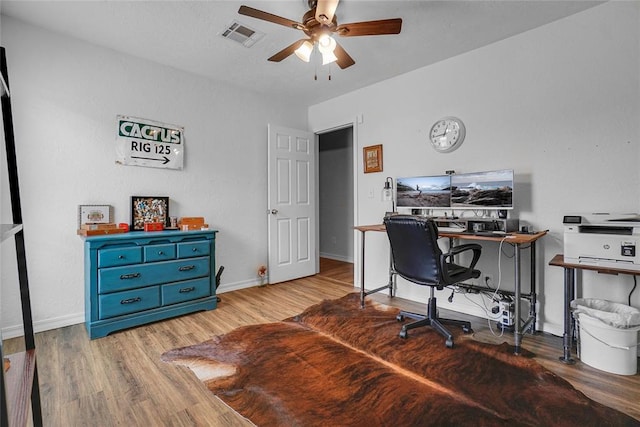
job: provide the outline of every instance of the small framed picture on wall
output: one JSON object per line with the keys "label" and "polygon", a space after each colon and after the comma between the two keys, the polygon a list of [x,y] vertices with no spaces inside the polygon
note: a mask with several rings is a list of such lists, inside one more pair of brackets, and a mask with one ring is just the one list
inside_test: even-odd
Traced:
{"label": "small framed picture on wall", "polygon": [[381,172],[383,171],[383,149],[382,143],[378,145],[364,147],[363,151],[364,173]]}

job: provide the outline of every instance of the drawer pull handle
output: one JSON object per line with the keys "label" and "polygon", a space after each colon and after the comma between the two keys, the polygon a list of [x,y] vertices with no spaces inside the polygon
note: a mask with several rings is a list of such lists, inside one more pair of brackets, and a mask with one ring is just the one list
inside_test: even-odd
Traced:
{"label": "drawer pull handle", "polygon": [[124,255],[120,255],[119,254],[118,259],[124,259]]}
{"label": "drawer pull handle", "polygon": [[195,265],[186,265],[188,266],[183,266],[179,267],[179,271],[186,271],[193,270],[195,267]]}
{"label": "drawer pull handle", "polygon": [[164,255],[164,252],[162,251],[158,251],[158,255]]}
{"label": "drawer pull handle", "polygon": [[120,278],[121,280],[132,279],[140,277],[142,275],[139,273],[131,273],[129,274],[124,274],[120,276]]}
{"label": "drawer pull handle", "polygon": [[141,297],[136,297],[134,298],[124,299],[119,302],[122,304],[130,304],[135,303],[141,301]]}
{"label": "drawer pull handle", "polygon": [[193,247],[192,250],[193,252],[197,252],[198,251],[197,247]]}
{"label": "drawer pull handle", "polygon": [[179,290],[179,293],[187,293],[191,292],[195,290],[195,287],[192,286],[192,287],[183,288]]}

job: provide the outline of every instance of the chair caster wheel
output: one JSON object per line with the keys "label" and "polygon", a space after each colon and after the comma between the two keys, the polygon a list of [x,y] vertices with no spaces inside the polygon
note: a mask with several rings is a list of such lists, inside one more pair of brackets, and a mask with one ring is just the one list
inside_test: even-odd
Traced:
{"label": "chair caster wheel", "polygon": [[400,314],[399,313],[396,317],[396,319],[399,323],[400,322],[404,321],[404,315]]}
{"label": "chair caster wheel", "polygon": [[464,326],[463,325],[462,329],[465,334],[473,333],[473,331],[470,327]]}
{"label": "chair caster wheel", "polygon": [[446,347],[449,348],[453,348],[454,344],[453,340],[451,339],[447,339],[445,342]]}
{"label": "chair caster wheel", "polygon": [[405,339],[407,339],[408,336],[407,331],[403,330],[401,330],[399,334],[399,337]]}

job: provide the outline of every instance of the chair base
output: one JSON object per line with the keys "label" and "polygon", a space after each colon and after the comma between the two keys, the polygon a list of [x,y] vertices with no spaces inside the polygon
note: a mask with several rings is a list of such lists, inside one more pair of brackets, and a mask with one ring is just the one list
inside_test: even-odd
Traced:
{"label": "chair base", "polygon": [[470,322],[461,320],[447,319],[437,317],[436,304],[435,296],[429,299],[428,306],[427,315],[425,315],[409,312],[402,311],[398,314],[397,319],[399,321],[403,321],[405,316],[418,320],[415,322],[403,325],[399,335],[402,338],[406,339],[408,336],[408,330],[424,326],[430,326],[445,337],[445,346],[451,349],[454,345],[453,335],[445,328],[444,324],[458,326],[462,327],[464,333],[473,333]]}

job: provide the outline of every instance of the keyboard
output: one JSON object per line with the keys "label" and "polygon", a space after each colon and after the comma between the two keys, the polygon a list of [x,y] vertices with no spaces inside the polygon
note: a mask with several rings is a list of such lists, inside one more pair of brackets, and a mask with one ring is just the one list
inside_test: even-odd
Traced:
{"label": "keyboard", "polygon": [[438,231],[450,233],[462,233],[466,232],[466,229],[461,227],[440,227],[439,225],[438,230]]}
{"label": "keyboard", "polygon": [[507,233],[500,231],[477,231],[479,232],[471,231],[467,231],[469,232],[465,232],[465,234],[488,237],[500,237],[505,236],[508,234]]}

